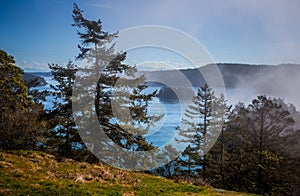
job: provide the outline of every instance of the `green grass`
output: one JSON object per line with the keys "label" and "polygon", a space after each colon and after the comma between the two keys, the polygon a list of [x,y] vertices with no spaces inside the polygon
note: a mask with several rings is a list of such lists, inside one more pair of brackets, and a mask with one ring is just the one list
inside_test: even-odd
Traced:
{"label": "green grass", "polygon": [[79,162],[70,159],[66,159],[58,163],[54,156],[40,152],[22,151],[11,151],[9,152],[0,152],[0,195],[106,195],[110,196],[135,195],[148,195],[146,196],[170,195],[247,195],[239,193],[226,191],[222,193],[209,187],[197,186],[192,185],[185,182],[176,182],[172,180],[168,180],[157,176],[135,172],[125,171],[108,166],[99,164],[91,164]]}

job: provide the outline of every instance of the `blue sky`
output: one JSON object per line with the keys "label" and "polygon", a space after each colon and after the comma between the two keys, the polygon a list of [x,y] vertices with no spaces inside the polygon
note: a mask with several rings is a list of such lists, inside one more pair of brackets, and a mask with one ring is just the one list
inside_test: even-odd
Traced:
{"label": "blue sky", "polygon": [[[75,1],[84,12],[85,17],[92,19],[102,19],[104,30],[111,32],[119,31],[123,29],[140,25],[163,25],[175,28],[185,32],[197,39],[208,51],[216,62],[234,62],[264,64],[300,63],[300,15],[300,1],[294,0],[287,1],[283,0],[196,0],[153,0],[149,1],[137,0],[84,0]],[[17,64],[27,71],[35,71],[46,70],[48,63],[64,64],[75,57],[78,53],[77,47],[78,41],[75,28],[71,26],[72,20],[73,1],[51,0],[0,0],[0,20],[1,28],[0,47],[15,57]]]}

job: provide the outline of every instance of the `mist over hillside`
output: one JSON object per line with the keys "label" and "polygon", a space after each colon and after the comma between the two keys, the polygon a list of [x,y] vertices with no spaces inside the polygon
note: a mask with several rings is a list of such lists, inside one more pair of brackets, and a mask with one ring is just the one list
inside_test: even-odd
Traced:
{"label": "mist over hillside", "polygon": [[[236,103],[239,101],[244,101],[243,98],[248,100],[246,101],[251,101],[256,95],[265,95],[275,97],[282,98],[288,102],[293,104],[300,108],[300,93],[297,89],[300,82],[300,64],[263,65],[238,64],[230,63],[217,64],[217,65],[223,78],[227,96],[229,100]],[[201,86],[205,83],[205,79],[201,73],[207,72],[207,70],[212,69],[210,64],[197,69],[170,70],[162,71],[143,72],[147,77],[153,80],[163,78],[174,83],[174,86],[180,87],[180,84],[174,76],[176,72],[180,71],[191,83],[195,87]],[[235,91],[231,93],[231,89],[235,89]]]}
{"label": "mist over hillside", "polygon": [[[258,78],[266,74],[271,76],[275,74],[280,77],[288,77],[289,74],[300,74],[300,64],[292,64],[270,65],[262,65],[230,63],[220,63],[215,65],[217,65],[223,77],[226,88],[245,87],[249,87],[249,83],[251,84],[254,78]],[[149,71],[141,72],[147,75],[152,77],[150,78],[166,78],[166,77],[175,82],[176,78],[173,78],[173,73],[179,71],[183,73],[190,81],[193,86],[197,87],[203,85],[205,81],[201,73],[212,68],[211,68],[213,64],[209,64],[199,68],[188,69],[170,70],[153,71]]]}

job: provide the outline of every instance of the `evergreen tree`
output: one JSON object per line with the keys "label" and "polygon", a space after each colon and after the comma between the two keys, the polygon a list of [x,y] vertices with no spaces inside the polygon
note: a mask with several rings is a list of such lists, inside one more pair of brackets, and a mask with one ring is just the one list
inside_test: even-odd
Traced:
{"label": "evergreen tree", "polygon": [[279,193],[278,187],[283,187],[286,182],[282,175],[284,173],[286,165],[285,166],[284,143],[285,135],[289,130],[294,121],[291,117],[289,112],[276,102],[276,100],[269,99],[264,96],[258,96],[258,98],[253,100],[251,104],[247,107],[239,107],[231,117],[229,124],[228,134],[230,142],[228,142],[227,147],[231,161],[228,164],[226,169],[228,180],[229,188],[245,191],[254,192],[261,194]]}
{"label": "evergreen tree", "polygon": [[220,132],[219,136],[216,142],[212,148],[210,150],[207,155],[208,163],[207,170],[209,181],[216,186],[220,187],[225,188],[225,176],[224,171],[227,158],[227,153],[225,148],[226,140],[225,142],[226,136],[225,137],[226,131],[226,126],[230,114],[231,106],[228,105],[223,94],[221,94],[220,98],[215,98],[214,110],[212,111],[214,118],[210,123],[215,131],[214,131],[218,136],[218,132]]}
{"label": "evergreen tree", "polygon": [[300,195],[300,186],[299,188],[300,180],[300,130],[295,130],[295,131],[287,135],[286,134],[285,140],[283,146],[284,146],[285,156],[284,163],[286,167],[283,173],[281,173],[282,177],[285,181],[284,186],[282,187],[275,187],[278,189],[284,190],[281,192],[287,193],[287,192],[291,195]]}
{"label": "evergreen tree", "polygon": [[49,86],[53,89],[48,93],[54,97],[52,109],[49,112],[49,116],[50,125],[48,133],[47,147],[51,149],[50,152],[62,157],[67,157],[82,160],[83,157],[78,156],[82,156],[85,149],[75,124],[73,115],[72,106],[72,95],[75,77],[75,74],[77,70],[77,66],[70,62],[64,67],[60,66],[56,64],[50,64],[49,67],[52,73],[53,79],[56,83]]}
{"label": "evergreen tree", "polygon": [[[76,58],[90,62],[84,67],[79,67],[85,80],[77,86],[87,89],[97,89],[91,93],[95,98],[95,111],[98,117],[98,121],[101,127],[114,144],[118,144],[120,147],[134,151],[146,151],[154,149],[152,145],[147,143],[145,139],[142,135],[147,133],[150,124],[158,120],[161,117],[148,115],[147,109],[148,103],[157,93],[156,91],[149,94],[144,94],[143,91],[147,88],[144,76],[135,77],[136,68],[123,63],[126,58],[126,53],[119,53],[114,51],[114,44],[111,44],[117,33],[111,34],[102,30],[102,24],[101,20],[96,21],[88,20],[83,17],[82,12],[75,3],[74,5],[73,16],[74,22],[73,26],[78,28],[77,34],[78,34],[81,42],[78,46],[80,50],[80,54]],[[91,141],[87,142],[90,149],[98,149],[94,146],[98,142],[93,140],[97,137],[91,137],[90,132],[85,134]],[[110,141],[104,141],[107,146],[108,155],[115,152],[109,152]],[[88,83],[97,77],[97,83],[95,85]],[[100,130],[93,130],[93,134],[98,134]],[[105,153],[102,145],[102,152],[98,153]]]}
{"label": "evergreen tree", "polygon": [[4,51],[0,49],[0,95],[1,93],[0,102],[0,149],[12,150],[29,149],[38,149],[43,141],[43,133],[45,126],[45,122],[40,119],[43,112],[42,106],[33,102],[31,98],[28,95],[28,90],[22,78],[23,70],[15,65],[14,64],[15,62],[13,57],[9,55]]}
{"label": "evergreen tree", "polygon": [[212,108],[213,102],[215,98],[214,93],[211,88],[210,89],[206,83],[205,85],[199,88],[196,96],[194,96],[192,104],[188,106],[188,108],[185,113],[185,117],[182,121],[182,127],[177,127],[178,134],[180,137],[177,141],[186,142],[190,142],[190,144],[184,152],[181,160],[181,164],[187,166],[188,175],[190,176],[192,171],[190,170],[194,170],[194,172],[198,173],[199,168],[201,168],[202,179],[206,179],[206,171],[207,163],[206,154],[212,144],[211,145],[212,140],[215,135],[214,131],[211,126],[210,122],[212,118]]}
{"label": "evergreen tree", "polygon": [[23,79],[22,78],[23,70],[15,65],[14,66],[15,61],[13,57],[7,54],[4,50],[0,50],[0,83],[1,99],[0,103],[1,105],[1,109],[9,109],[7,108],[14,109],[18,108],[22,109],[26,109],[30,101],[28,97],[28,89],[25,84]]}
{"label": "evergreen tree", "polygon": [[[162,163],[167,163],[160,167],[154,169],[152,172],[161,176],[163,176],[167,178],[171,178],[174,176],[176,168],[178,168],[178,158],[179,154],[177,150],[171,144],[167,145],[166,145],[163,150],[156,159],[161,160],[164,162]],[[162,164],[160,163],[159,163],[160,165]],[[174,158],[175,156],[175,160]]]}

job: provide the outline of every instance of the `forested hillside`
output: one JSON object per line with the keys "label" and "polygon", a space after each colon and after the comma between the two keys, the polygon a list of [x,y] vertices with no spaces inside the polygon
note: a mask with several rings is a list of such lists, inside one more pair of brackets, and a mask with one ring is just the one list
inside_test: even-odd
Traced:
{"label": "forested hillside", "polygon": [[[285,81],[287,77],[295,77],[295,73],[296,74],[300,73],[300,65],[296,64],[269,65],[268,65],[243,64],[235,63],[216,63],[224,80],[225,88],[246,87],[253,87],[257,79],[259,83],[265,77],[269,77],[273,76],[274,80]],[[167,78],[164,80],[170,80],[168,81],[176,80],[176,78],[173,78],[173,73],[179,71],[183,73],[190,81],[193,86],[197,87],[201,86],[205,84],[205,80],[201,73],[205,70],[210,70],[212,65],[209,64],[199,68],[190,69],[168,70],[155,71],[143,72],[151,78]],[[257,83],[256,88],[265,88],[262,86]]]}

